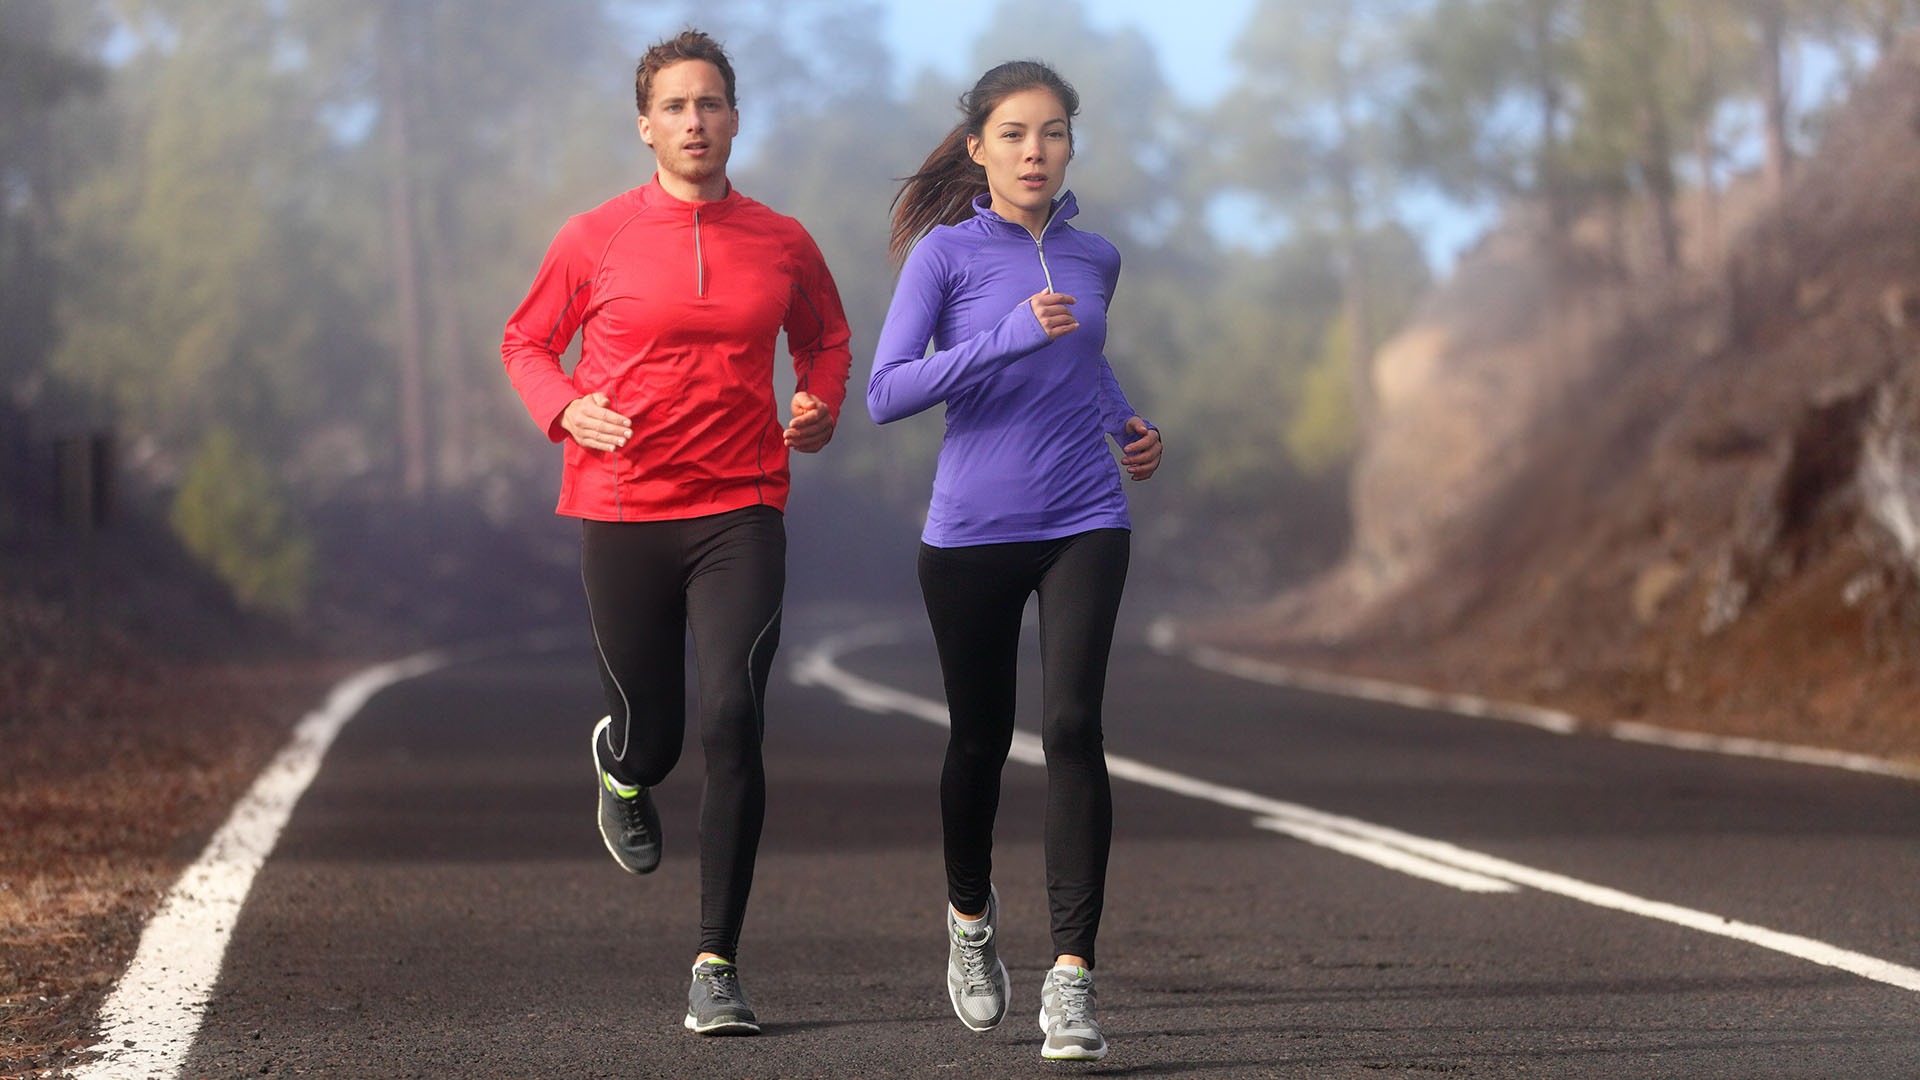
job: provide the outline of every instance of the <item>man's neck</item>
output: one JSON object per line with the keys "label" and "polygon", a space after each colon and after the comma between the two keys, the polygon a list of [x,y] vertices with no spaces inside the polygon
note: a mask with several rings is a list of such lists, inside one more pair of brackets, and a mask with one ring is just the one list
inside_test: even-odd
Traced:
{"label": "man's neck", "polygon": [[660,186],[671,196],[683,202],[716,202],[725,198],[730,190],[729,181],[724,174],[702,181],[691,180],[660,169],[656,174]]}

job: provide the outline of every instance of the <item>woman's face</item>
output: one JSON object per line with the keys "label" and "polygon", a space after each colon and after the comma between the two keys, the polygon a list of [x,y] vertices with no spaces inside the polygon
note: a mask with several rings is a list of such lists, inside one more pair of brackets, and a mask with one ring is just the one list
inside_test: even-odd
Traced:
{"label": "woman's face", "polygon": [[1063,185],[1071,147],[1069,120],[1065,108],[1051,90],[1034,87],[1009,96],[989,115],[981,134],[968,136],[968,149],[972,160],[985,168],[992,209],[1003,218],[1025,226],[1037,235],[1048,219],[1053,199]]}

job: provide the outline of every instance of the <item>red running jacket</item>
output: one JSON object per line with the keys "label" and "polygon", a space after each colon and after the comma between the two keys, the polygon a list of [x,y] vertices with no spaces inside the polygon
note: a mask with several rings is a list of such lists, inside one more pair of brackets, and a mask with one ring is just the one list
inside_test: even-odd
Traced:
{"label": "red running jacket", "polygon": [[[536,424],[565,449],[558,514],[603,521],[637,521],[694,518],[760,504],[784,511],[789,487],[788,454],[772,380],[776,338],[785,328],[797,387],[821,398],[837,422],[850,366],[850,335],[837,290],[817,246],[798,222],[734,191],[717,202],[688,203],[667,194],[656,179],[569,219],[553,241],[525,299],[506,324],[501,350],[507,373]],[[617,452],[589,451],[568,437],[558,421],[569,402],[595,391],[607,393],[611,408],[633,419],[633,435]],[[583,332],[580,359],[569,376],[560,362],[578,330]]]}

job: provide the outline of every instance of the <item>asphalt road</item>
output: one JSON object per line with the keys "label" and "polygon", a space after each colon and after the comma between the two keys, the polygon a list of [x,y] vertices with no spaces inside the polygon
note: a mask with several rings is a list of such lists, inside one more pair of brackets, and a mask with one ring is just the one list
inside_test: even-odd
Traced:
{"label": "asphalt road", "polygon": [[[679,1026],[697,933],[695,832],[702,763],[693,729],[679,771],[657,790],[668,840],[662,869],[641,879],[619,872],[596,835],[588,733],[600,710],[593,671],[580,650],[455,666],[385,689],[343,730],[253,886],[184,1072],[185,1076],[504,1077],[999,1077],[1084,1072],[1163,1077],[1920,1077],[1920,988],[1897,984],[1920,969],[1920,783],[1650,747],[1291,691],[1211,673],[1128,639],[1116,649],[1107,706],[1108,753],[1131,769],[1115,783],[1116,831],[1098,977],[1112,1054],[1097,1066],[1043,1064],[1034,1014],[1048,950],[1040,846],[1044,771],[1019,759],[1007,765],[995,863],[1014,1001],[1007,1022],[985,1035],[964,1030],[946,1004],[936,785],[945,731],[918,715],[941,696],[929,638],[911,621],[900,635],[831,640],[820,620],[791,619],[769,700],[769,815],[740,967],[767,1030],[757,1039],[700,1039]],[[1030,692],[1021,729],[1036,731]]]}

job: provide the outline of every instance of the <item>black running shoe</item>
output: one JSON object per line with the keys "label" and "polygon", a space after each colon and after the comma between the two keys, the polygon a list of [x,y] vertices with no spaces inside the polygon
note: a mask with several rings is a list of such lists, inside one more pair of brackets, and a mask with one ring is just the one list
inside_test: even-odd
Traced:
{"label": "black running shoe", "polygon": [[754,1035],[761,1031],[754,1011],[748,1003],[740,986],[734,965],[724,960],[710,959],[695,965],[689,993],[688,1011],[683,1024],[687,1029],[703,1035]]}
{"label": "black running shoe", "polygon": [[610,726],[610,717],[605,717],[596,726],[593,733],[594,763],[599,782],[599,830],[607,848],[617,863],[629,873],[646,874],[658,867],[662,853],[662,836],[659,815],[648,789],[619,783],[603,766],[598,748]]}

